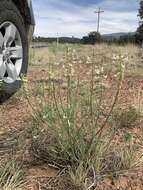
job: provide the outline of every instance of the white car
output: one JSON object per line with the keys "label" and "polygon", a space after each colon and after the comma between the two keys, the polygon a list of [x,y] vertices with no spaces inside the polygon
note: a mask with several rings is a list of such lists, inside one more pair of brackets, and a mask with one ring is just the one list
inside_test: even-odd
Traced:
{"label": "white car", "polygon": [[20,77],[26,74],[27,72],[28,62],[28,58],[29,42],[32,37],[32,36],[34,29],[35,21],[34,19],[32,5],[31,0],[0,0],[0,103],[1,103],[7,99],[12,95],[19,89],[21,85],[21,81]]}

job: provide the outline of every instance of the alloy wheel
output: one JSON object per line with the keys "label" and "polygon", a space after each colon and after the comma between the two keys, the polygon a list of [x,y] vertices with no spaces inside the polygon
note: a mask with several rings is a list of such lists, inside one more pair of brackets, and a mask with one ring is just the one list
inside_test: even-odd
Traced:
{"label": "alloy wheel", "polygon": [[23,53],[22,42],[20,34],[17,28],[13,23],[9,22],[5,22],[0,25],[0,80],[1,80],[7,83],[12,83],[16,81],[19,77],[21,71],[23,59]]}

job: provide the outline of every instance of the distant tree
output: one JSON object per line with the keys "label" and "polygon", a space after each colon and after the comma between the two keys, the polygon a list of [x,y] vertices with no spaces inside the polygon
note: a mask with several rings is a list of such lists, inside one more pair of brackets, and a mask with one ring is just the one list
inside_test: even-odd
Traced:
{"label": "distant tree", "polygon": [[140,1],[140,2],[139,15],[137,16],[141,16],[140,17],[143,21],[143,0]]}
{"label": "distant tree", "polygon": [[100,33],[96,32],[91,32],[88,34],[89,42],[89,43],[94,45],[96,43],[100,42],[101,38],[101,37]]}
{"label": "distant tree", "polygon": [[137,30],[136,37],[137,44],[138,43],[143,43],[143,0],[141,0],[140,3],[139,13],[138,16],[140,17],[141,21],[140,20],[140,25]]}
{"label": "distant tree", "polygon": [[135,36],[136,37],[136,41],[138,44],[142,44],[143,42],[143,23],[142,26],[141,24],[137,30],[137,32]]}
{"label": "distant tree", "polygon": [[81,38],[81,43],[85,44],[89,44],[89,37],[87,36],[83,36],[82,40]]}
{"label": "distant tree", "polygon": [[87,35],[89,36],[84,36],[81,41],[83,44],[90,44],[94,45],[95,43],[99,43],[101,39],[101,37],[100,33],[96,32],[91,32]]}

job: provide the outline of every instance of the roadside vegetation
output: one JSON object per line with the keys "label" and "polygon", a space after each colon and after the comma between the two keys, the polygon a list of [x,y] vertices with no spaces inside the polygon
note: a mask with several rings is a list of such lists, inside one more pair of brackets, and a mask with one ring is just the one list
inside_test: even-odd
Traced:
{"label": "roadside vegetation", "polygon": [[[17,127],[15,135],[15,145],[12,144],[9,136],[7,137],[9,145],[15,147],[11,157],[19,165],[17,170],[6,165],[0,174],[0,185],[4,190],[23,189],[37,188],[46,189],[77,189],[86,190],[94,189],[101,190],[109,178],[112,181],[116,180],[122,176],[135,174],[140,171],[143,165],[142,148],[142,128],[143,106],[142,82],[143,72],[142,61],[143,59],[140,48],[132,45],[123,46],[109,45],[104,44],[92,46],[75,45],[61,45],[57,48],[54,44],[47,48],[37,49],[31,49],[30,56],[30,71],[28,77],[22,76],[23,84],[23,88],[11,99],[5,104],[10,107],[9,113],[20,106],[21,112],[20,117],[24,119],[25,125],[21,122]],[[40,168],[43,164],[47,169],[48,174],[48,166],[57,174],[49,178],[44,174],[36,172],[36,178],[29,168],[34,167]],[[4,162],[8,156],[4,154]],[[1,115],[1,119],[6,119]]]}
{"label": "roadside vegetation", "polygon": [[[47,66],[48,70],[47,74],[47,78],[40,82],[36,90],[36,110],[31,103],[30,98],[32,96],[27,83],[24,83],[24,91],[30,107],[33,117],[33,134],[32,146],[33,154],[40,159],[60,169],[66,168],[67,173],[76,187],[81,187],[87,189],[95,188],[98,180],[103,176],[123,174],[126,170],[132,170],[142,166],[142,154],[141,147],[134,144],[132,134],[127,133],[123,134],[120,130],[125,130],[130,129],[140,125],[141,112],[133,104],[121,106],[119,101],[123,88],[123,83],[126,83],[126,78],[130,73],[131,66],[137,69],[133,72],[138,72],[138,67],[131,56],[129,51],[134,49],[138,52],[135,46],[121,47],[102,45],[94,47],[90,46],[85,47],[82,53],[81,47],[74,49],[68,46],[58,50],[49,48],[51,53],[51,57]],[[40,61],[45,58],[40,57]],[[116,143],[117,135],[119,139]],[[106,61],[110,62],[109,66]],[[106,50],[110,47],[110,51]]]}

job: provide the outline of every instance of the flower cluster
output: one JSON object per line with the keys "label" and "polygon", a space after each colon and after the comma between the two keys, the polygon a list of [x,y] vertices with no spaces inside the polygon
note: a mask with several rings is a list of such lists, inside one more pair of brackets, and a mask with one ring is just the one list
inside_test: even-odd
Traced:
{"label": "flower cluster", "polygon": [[114,53],[112,60],[113,62],[113,64],[118,65],[120,65],[119,72],[115,75],[119,76],[121,74],[119,73],[124,73],[126,67],[129,62],[129,58],[128,55],[124,54],[124,55],[120,53],[115,55]]}
{"label": "flower cluster", "polygon": [[125,69],[126,64],[129,63],[129,59],[128,55],[123,55],[120,53],[118,54],[113,54],[113,58],[112,59],[114,64],[118,63],[122,63],[121,64],[122,69]]}

